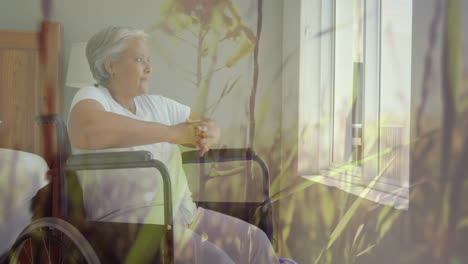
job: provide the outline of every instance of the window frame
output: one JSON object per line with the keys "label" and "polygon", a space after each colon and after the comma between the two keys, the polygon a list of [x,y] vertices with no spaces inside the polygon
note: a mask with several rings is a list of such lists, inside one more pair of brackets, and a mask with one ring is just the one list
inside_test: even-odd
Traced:
{"label": "window frame", "polygon": [[[297,141],[299,146],[297,152],[298,160],[297,169],[300,176],[309,180],[332,186],[379,203],[393,206],[400,209],[407,209],[409,205],[409,186],[397,185],[386,180],[385,175],[378,175],[380,158],[370,158],[360,166],[349,164],[341,166],[333,163],[333,108],[334,88],[335,34],[329,34],[330,29],[334,28],[336,5],[336,0],[316,0],[320,7],[319,21],[312,21],[310,11],[313,1],[301,0],[296,7],[285,7],[284,13],[285,22],[295,11],[300,13],[298,32],[299,42],[299,49],[297,58],[298,68],[298,87],[297,96],[298,114]],[[363,38],[365,63],[364,76],[364,87],[378,87],[378,89],[365,89],[362,136],[362,148],[366,150],[366,157],[378,157],[381,152],[381,118],[382,112],[380,107],[381,57],[381,32],[382,4],[381,0],[374,1],[363,1],[366,13],[377,12],[378,16],[368,16],[364,23],[364,34]],[[311,59],[310,54],[319,55],[318,65],[319,77],[314,79],[306,71],[317,57]],[[283,54],[295,44],[285,37],[283,43]],[[283,77],[283,92],[287,89],[284,85],[291,77],[291,71],[286,68]],[[319,25],[317,33],[311,32],[314,27],[314,22]],[[284,30],[293,30],[289,22],[289,27],[284,23]],[[371,31],[377,38],[367,37]],[[317,88],[312,88],[314,83],[318,83]],[[313,49],[318,47],[319,51],[314,53]],[[314,94],[317,99],[311,103]],[[283,110],[286,105],[283,98]],[[378,144],[370,144],[377,140]],[[371,68],[367,65],[377,65]],[[368,136],[375,135],[373,139]]]}

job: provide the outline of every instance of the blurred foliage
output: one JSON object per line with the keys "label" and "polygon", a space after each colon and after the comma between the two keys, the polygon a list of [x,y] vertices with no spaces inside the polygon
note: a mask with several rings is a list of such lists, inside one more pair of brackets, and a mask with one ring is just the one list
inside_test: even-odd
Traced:
{"label": "blurred foliage", "polygon": [[[197,113],[205,114],[208,109],[208,96],[210,87],[210,83],[214,73],[222,69],[230,68],[237,64],[240,60],[246,57],[252,53],[256,44],[256,37],[252,30],[245,24],[234,2],[229,0],[200,0],[196,1],[188,0],[167,0],[163,5],[161,9],[162,21],[154,26],[150,27],[149,31],[160,31],[171,37],[175,41],[179,41],[186,42],[196,49],[197,62],[194,68],[196,69],[194,83],[199,92],[196,105],[194,108]],[[220,47],[225,41],[229,41],[234,44],[235,48],[229,55],[224,62],[218,65],[218,59]],[[219,103],[233,88],[236,85],[238,78],[233,81],[227,81],[219,100],[209,109],[213,112],[216,107]]]}
{"label": "blurred foliage", "polygon": [[185,30],[199,32],[201,35],[206,34],[220,39],[201,38],[200,55],[204,57],[207,56],[214,56],[213,52],[218,44],[218,41],[231,40],[237,43],[238,49],[232,53],[225,63],[226,67],[232,67],[238,61],[252,52],[257,39],[254,34],[244,23],[238,9],[232,1],[226,0],[202,0],[198,1],[184,0],[167,0],[161,10],[163,18],[163,22],[156,27],[171,36],[180,36]]}

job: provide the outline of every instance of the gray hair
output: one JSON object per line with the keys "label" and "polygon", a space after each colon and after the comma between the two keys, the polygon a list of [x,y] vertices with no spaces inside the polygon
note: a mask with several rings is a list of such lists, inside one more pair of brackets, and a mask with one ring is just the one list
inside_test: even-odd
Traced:
{"label": "gray hair", "polygon": [[123,52],[128,46],[128,41],[136,36],[145,39],[149,36],[142,30],[128,27],[110,26],[100,31],[91,37],[86,46],[86,55],[92,75],[99,85],[106,86],[110,79],[110,75],[104,67],[104,63],[108,58],[112,61],[118,60]]}

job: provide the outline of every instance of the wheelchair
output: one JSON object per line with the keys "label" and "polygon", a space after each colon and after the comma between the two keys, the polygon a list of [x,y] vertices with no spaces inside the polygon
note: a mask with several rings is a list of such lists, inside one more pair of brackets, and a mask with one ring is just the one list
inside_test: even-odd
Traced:
{"label": "wheelchair", "polygon": [[[121,263],[128,261],[130,256],[138,255],[139,263],[174,263],[173,240],[174,234],[172,219],[173,214],[170,177],[166,166],[160,161],[153,159],[150,152],[142,151],[99,153],[72,155],[66,127],[61,119],[57,115],[39,116],[36,121],[42,125],[55,125],[58,150],[55,163],[49,173],[51,183],[41,190],[43,197],[32,203],[32,209],[37,210],[35,218],[20,234],[7,254],[0,256],[0,263]],[[153,168],[159,172],[163,181],[164,211],[164,225],[99,222],[85,220],[81,194],[75,172],[85,170],[125,169],[123,168]],[[259,165],[263,174],[262,194],[264,200],[260,202],[231,203],[199,202],[198,206],[235,216],[256,225],[265,232],[268,238],[272,241],[273,229],[269,189],[270,179],[268,166],[252,149],[218,149],[207,152],[203,157],[199,157],[197,150],[182,153],[183,164],[200,163],[208,163],[238,161],[251,161]],[[126,243],[112,243],[108,237],[127,237]],[[140,238],[144,242],[144,247],[136,248],[132,245]],[[280,263],[295,263],[294,261],[280,258]],[[36,209],[34,203],[41,203],[46,205]]]}

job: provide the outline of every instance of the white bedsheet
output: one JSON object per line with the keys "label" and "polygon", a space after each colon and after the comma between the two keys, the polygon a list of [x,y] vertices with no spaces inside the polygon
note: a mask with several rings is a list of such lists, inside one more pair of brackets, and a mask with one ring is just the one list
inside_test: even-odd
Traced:
{"label": "white bedsheet", "polygon": [[48,182],[46,175],[49,169],[47,163],[41,157],[31,153],[0,148],[0,255],[9,249],[19,234],[31,221],[32,212],[30,210],[30,202],[39,189],[45,186]]}

